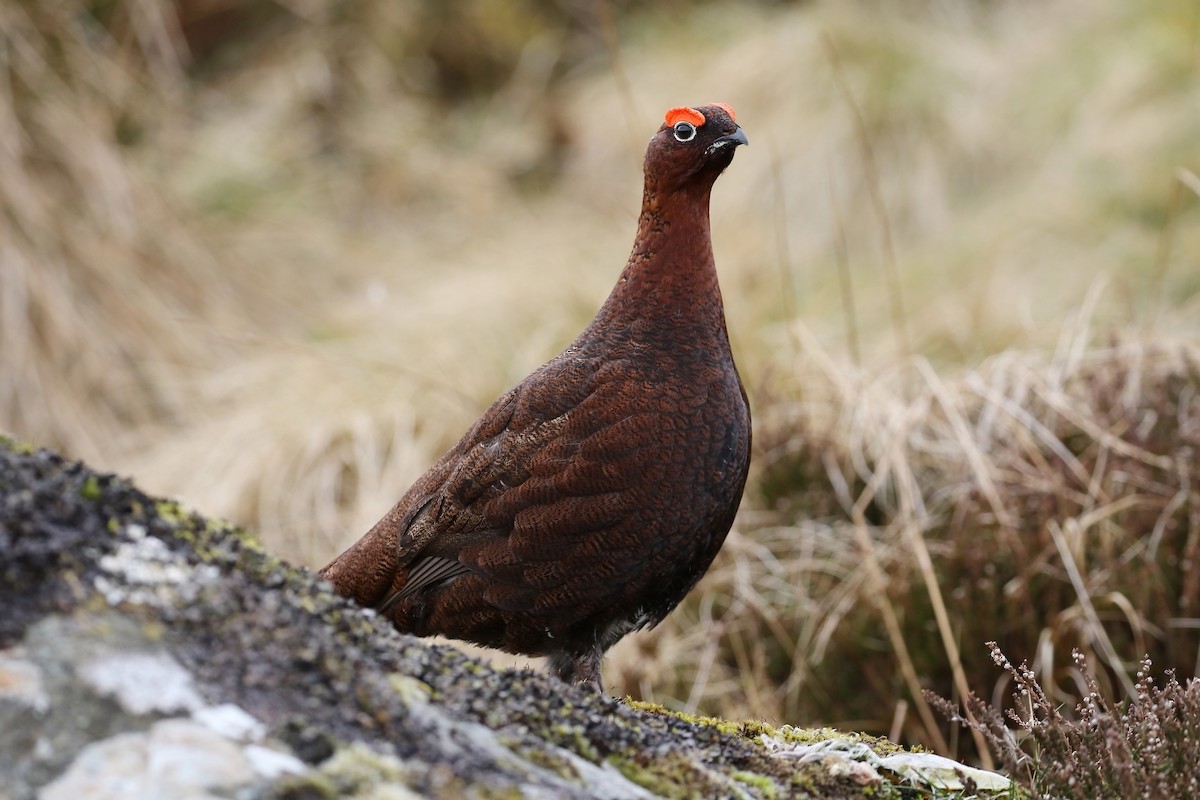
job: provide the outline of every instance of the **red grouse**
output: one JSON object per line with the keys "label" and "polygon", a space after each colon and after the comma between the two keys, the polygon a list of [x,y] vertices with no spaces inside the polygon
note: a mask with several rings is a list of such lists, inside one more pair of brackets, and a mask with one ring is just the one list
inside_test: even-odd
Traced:
{"label": "red grouse", "polygon": [[613,291],[588,327],[566,349],[496,401],[453,448],[436,463],[369,532],[320,572],[340,592],[388,617],[399,630],[423,636],[439,634],[521,654],[548,656],[550,669],[564,680],[600,688],[600,659],[625,633],[661,622],[708,569],[731,527],[747,476],[752,426],[746,396],[732,359],[710,238],[709,201],[714,182],[747,139],[727,104],[668,110],[645,155],[643,201],[632,253]]}

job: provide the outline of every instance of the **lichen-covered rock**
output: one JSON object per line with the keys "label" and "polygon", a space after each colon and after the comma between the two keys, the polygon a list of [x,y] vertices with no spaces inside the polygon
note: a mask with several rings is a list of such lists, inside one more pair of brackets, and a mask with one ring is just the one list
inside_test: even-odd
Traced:
{"label": "lichen-covered rock", "polygon": [[840,750],[827,753],[779,746],[780,736],[761,741],[762,724],[734,730],[633,707],[527,671],[495,670],[456,651],[397,634],[386,622],[334,595],[310,574],[269,555],[245,532],[144,495],[128,482],[0,439],[0,641],[0,798],[138,797],[239,798],[432,797],[899,797],[896,775]]}

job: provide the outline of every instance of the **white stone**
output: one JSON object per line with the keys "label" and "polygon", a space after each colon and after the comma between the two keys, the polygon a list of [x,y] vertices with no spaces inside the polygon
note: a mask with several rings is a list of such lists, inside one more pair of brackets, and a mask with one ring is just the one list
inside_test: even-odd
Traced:
{"label": "white stone", "polygon": [[215,706],[207,706],[193,711],[192,718],[198,723],[229,739],[245,742],[254,742],[259,740],[265,735],[266,729],[263,723],[235,704],[225,703]]}
{"label": "white stone", "polygon": [[218,734],[189,720],[174,719],[157,722],[148,732],[122,734],[85,746],[62,775],[39,791],[38,800],[163,800],[217,800],[231,796],[232,790],[256,780],[255,772],[239,747]]}
{"label": "white stone", "polygon": [[49,700],[43,687],[41,671],[36,664],[24,658],[18,649],[14,648],[0,652],[0,700],[7,700],[27,707],[38,713],[45,712],[49,707]]}
{"label": "white stone", "polygon": [[78,668],[79,677],[101,695],[113,697],[129,714],[142,715],[153,712],[168,713],[196,710],[205,705],[193,686],[192,676],[170,656],[164,653],[130,652],[105,655]]}
{"label": "white stone", "polygon": [[938,755],[927,753],[896,753],[879,759],[879,765],[909,779],[937,789],[952,790],[963,790],[965,786],[959,774],[972,780],[979,789],[990,791],[1000,791],[1008,789],[1011,783],[1009,779],[996,773],[971,767]]}
{"label": "white stone", "polygon": [[301,760],[290,754],[259,745],[248,745],[243,748],[243,754],[250,765],[258,775],[268,780],[272,780],[282,775],[289,774],[302,774],[309,769]]}

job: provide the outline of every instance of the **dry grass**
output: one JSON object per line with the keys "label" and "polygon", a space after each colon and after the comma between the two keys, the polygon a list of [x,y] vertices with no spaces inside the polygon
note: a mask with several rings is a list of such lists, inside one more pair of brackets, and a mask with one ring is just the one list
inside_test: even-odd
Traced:
{"label": "dry grass", "polygon": [[812,721],[883,732],[946,749],[951,746],[921,696],[922,687],[962,694],[990,686],[990,663],[980,644],[990,638],[1026,660],[1061,698],[1073,694],[1071,651],[1087,653],[1097,680],[1113,697],[1132,689],[1137,661],[1147,653],[1161,666],[1194,675],[1200,658],[1200,498],[1189,474],[1200,446],[1200,346],[1127,340],[1104,348],[1076,346],[1088,338],[1082,327],[1051,357],[1007,352],[947,382],[920,359],[886,373],[855,373],[829,360],[807,336],[803,403],[777,404],[760,460],[758,512],[743,515],[740,530],[685,608],[667,622],[661,671],[644,683],[637,678],[638,659],[626,667],[633,681],[656,698],[686,698],[690,707],[720,707],[736,715]]}
{"label": "dry grass", "polygon": [[964,702],[978,720],[961,719],[957,706],[931,694],[930,699],[943,712],[982,733],[1011,776],[1030,792],[1031,799],[1054,798],[1077,800],[1125,800],[1133,797],[1162,800],[1196,796],[1200,788],[1194,757],[1200,748],[1200,681],[1188,678],[1183,684],[1171,670],[1158,686],[1149,658],[1138,664],[1137,681],[1127,701],[1116,705],[1107,700],[1082,653],[1074,653],[1081,696],[1072,716],[1065,715],[1058,699],[1048,694],[1026,663],[1017,669],[993,642],[988,644],[993,658],[1013,684],[1012,705],[1002,712],[991,703],[973,695]]}
{"label": "dry grass", "polygon": [[[148,80],[151,73],[159,73],[166,84],[183,79],[179,66],[167,55],[136,46],[122,53],[95,49],[87,20],[62,7],[56,9],[13,3],[0,8],[0,209],[0,265],[3,271],[0,319],[0,405],[5,425],[30,437],[97,459],[131,427],[159,421],[177,409],[179,399],[161,369],[164,362],[198,357],[181,333],[171,295],[201,299],[205,293],[189,267],[211,267],[159,195],[139,180],[122,152],[119,131],[168,104],[169,90]],[[174,269],[161,265],[165,255]]]}
{"label": "dry grass", "polygon": [[[735,348],[750,389],[759,442],[752,488],[721,559],[698,593],[658,631],[622,642],[607,666],[618,690],[712,713],[869,728],[954,749],[956,731],[941,731],[918,689],[960,693],[990,685],[981,643],[992,639],[1057,681],[1072,646],[1093,654],[1101,685],[1122,686],[1143,652],[1190,675],[1197,659],[1191,539],[1198,527],[1185,447],[1195,446],[1195,336],[1200,328],[1200,206],[1195,189],[1200,162],[1200,17],[1193,2],[907,3],[892,10],[850,2],[772,8],[716,3],[668,15],[616,6],[593,17],[523,8],[498,19],[477,3],[446,19],[403,5],[226,2],[226,20],[202,17],[206,4],[26,2],[0,10],[0,365],[0,426],[134,476],[143,484],[259,529],[270,546],[316,566],[365,530],[492,398],[566,343],[602,300],[627,253],[636,210],[641,150],[661,108],[719,97],[735,104],[752,141],[714,197],[714,234]],[[488,48],[454,49],[456,32],[476,41],[499,29]]]}

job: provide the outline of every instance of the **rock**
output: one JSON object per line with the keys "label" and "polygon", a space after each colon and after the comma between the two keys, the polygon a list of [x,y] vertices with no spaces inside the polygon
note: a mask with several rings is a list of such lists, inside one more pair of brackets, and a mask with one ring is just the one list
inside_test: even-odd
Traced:
{"label": "rock", "polygon": [[549,798],[695,796],[840,798],[888,795],[902,778],[876,761],[898,748],[890,745],[826,757],[797,757],[798,733],[756,725],[703,724],[595,695],[539,673],[491,668],[454,650],[398,634],[384,621],[335,595],[311,574],[267,554],[246,532],[147,496],[129,483],[0,438],[0,607],[0,798],[307,798],[516,797]]}
{"label": "rock", "polygon": [[194,722],[181,719],[166,719],[153,724],[148,731],[120,734],[85,746],[62,775],[39,791],[39,800],[76,800],[81,797],[97,800],[154,800],[158,798],[175,798],[179,800],[217,800],[228,793],[251,782],[255,777],[255,772],[244,752],[226,738]]}

